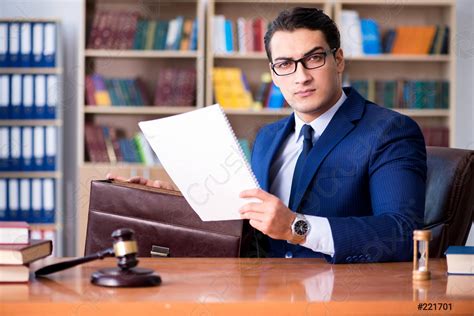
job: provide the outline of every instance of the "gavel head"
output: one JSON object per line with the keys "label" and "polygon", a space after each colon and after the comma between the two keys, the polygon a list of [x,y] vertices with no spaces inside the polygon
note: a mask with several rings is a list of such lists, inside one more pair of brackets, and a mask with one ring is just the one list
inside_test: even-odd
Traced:
{"label": "gavel head", "polygon": [[111,235],[114,241],[113,246],[115,256],[118,260],[118,266],[123,270],[127,270],[137,266],[138,262],[137,257],[137,244],[134,238],[134,231],[131,229],[125,229],[127,228],[115,230]]}

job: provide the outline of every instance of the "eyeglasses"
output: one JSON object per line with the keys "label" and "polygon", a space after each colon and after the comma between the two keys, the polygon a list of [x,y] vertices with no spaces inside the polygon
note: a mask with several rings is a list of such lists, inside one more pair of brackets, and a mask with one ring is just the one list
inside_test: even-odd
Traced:
{"label": "eyeglasses", "polygon": [[313,53],[302,58],[297,60],[290,59],[275,63],[272,63],[271,67],[274,73],[279,76],[284,76],[292,74],[296,72],[298,63],[301,62],[304,68],[309,69],[314,69],[319,68],[325,65],[326,58],[328,54],[334,54],[337,50],[337,48],[333,48],[333,49],[320,52]]}

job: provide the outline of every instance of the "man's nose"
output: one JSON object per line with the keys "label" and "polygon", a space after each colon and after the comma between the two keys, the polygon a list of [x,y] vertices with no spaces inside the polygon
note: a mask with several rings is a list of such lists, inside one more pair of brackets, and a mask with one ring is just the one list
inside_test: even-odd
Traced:
{"label": "man's nose", "polygon": [[304,84],[309,82],[313,79],[312,78],[310,71],[303,66],[302,62],[299,62],[297,65],[296,70],[294,74],[295,82],[297,84]]}

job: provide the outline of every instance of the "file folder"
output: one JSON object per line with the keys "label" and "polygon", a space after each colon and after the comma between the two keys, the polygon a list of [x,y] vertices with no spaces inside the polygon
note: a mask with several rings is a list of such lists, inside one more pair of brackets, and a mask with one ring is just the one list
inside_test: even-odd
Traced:
{"label": "file folder", "polygon": [[10,95],[10,80],[9,75],[0,75],[0,119],[8,119],[9,117]]}
{"label": "file folder", "polygon": [[16,171],[22,170],[21,169],[21,146],[22,148],[21,139],[21,127],[15,126],[11,127],[10,128],[10,147],[9,166],[9,170]]}
{"label": "file folder", "polygon": [[8,61],[9,67],[20,67],[20,24],[18,23],[9,23],[9,44]]}
{"label": "file folder", "polygon": [[18,179],[9,179],[8,184],[8,194],[9,192],[8,201],[8,210],[7,219],[11,221],[14,221],[19,220],[19,194]]}
{"label": "file folder", "polygon": [[33,93],[34,89],[33,80],[33,76],[31,75],[23,75],[22,86],[22,109],[20,117],[23,119],[30,119],[34,118],[33,103]]}
{"label": "file folder", "polygon": [[31,192],[30,188],[31,184],[30,185],[31,180],[29,179],[21,179],[20,182],[20,213],[19,220],[24,221],[29,221],[29,219],[31,208]]}
{"label": "file folder", "polygon": [[44,131],[44,127],[39,126],[35,126],[33,131],[33,135],[34,145],[33,143],[34,170],[44,170],[45,164],[45,152]]}
{"label": "file folder", "polygon": [[9,167],[9,160],[10,144],[9,127],[0,127],[0,171],[7,171]]}
{"label": "file folder", "polygon": [[33,67],[40,67],[43,63],[43,44],[44,40],[43,39],[43,23],[41,22],[36,22],[38,23],[33,23],[33,37],[32,48],[33,64],[32,62]]}
{"label": "file folder", "polygon": [[46,109],[45,118],[50,119],[54,119],[56,116],[57,103],[58,95],[58,83],[57,76],[55,75],[48,75],[47,78],[47,86],[46,105]]}
{"label": "file folder", "polygon": [[29,22],[24,22],[20,24],[20,34],[21,32],[20,40],[21,38],[20,45],[20,66],[23,67],[31,67],[31,56],[32,36],[31,23]]}
{"label": "file folder", "polygon": [[46,114],[46,80],[45,75],[36,75],[35,77],[34,90],[34,98],[35,116],[37,119],[41,119],[45,118]]}
{"label": "file folder", "polygon": [[55,67],[56,51],[56,23],[46,23],[44,26],[44,41],[43,58],[43,62],[42,66],[47,67]]}
{"label": "file folder", "polygon": [[57,144],[58,140],[57,139],[56,127],[52,126],[48,126],[44,129],[46,129],[45,134],[46,134],[45,141],[45,152],[46,156],[45,163],[45,170],[52,171],[56,169]]}
{"label": "file folder", "polygon": [[22,130],[22,165],[21,169],[25,171],[30,171],[34,170],[33,155],[33,127],[23,127]]}
{"label": "file folder", "polygon": [[54,179],[49,178],[45,178],[43,181],[43,214],[41,222],[46,223],[54,223],[55,217],[55,190]]}
{"label": "file folder", "polygon": [[7,219],[7,210],[8,192],[8,186],[7,184],[8,180],[6,179],[0,179],[0,220],[3,221]]}
{"label": "file folder", "polygon": [[11,78],[11,89],[10,108],[9,113],[10,111],[10,118],[15,119],[21,119],[22,93],[22,76],[20,75],[12,75]]}
{"label": "file folder", "polygon": [[6,22],[0,22],[0,67],[8,67],[8,48],[9,40],[8,23]]}
{"label": "file folder", "polygon": [[37,223],[41,222],[42,204],[42,186],[41,179],[36,179],[36,178],[31,180],[31,207],[32,211],[30,215],[30,222],[33,223]]}

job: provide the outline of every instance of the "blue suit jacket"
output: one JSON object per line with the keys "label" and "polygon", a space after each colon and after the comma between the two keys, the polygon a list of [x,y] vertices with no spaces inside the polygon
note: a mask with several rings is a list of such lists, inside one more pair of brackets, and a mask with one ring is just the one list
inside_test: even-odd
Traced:
{"label": "blue suit jacket", "polygon": [[[305,163],[303,175],[298,183],[296,201],[297,211],[304,214],[320,216],[328,218],[334,241],[335,253],[333,257],[325,256],[328,261],[335,263],[391,261],[406,261],[412,259],[412,231],[421,227],[424,215],[426,168],[426,152],[423,136],[417,124],[410,118],[367,101],[352,88],[344,88],[347,98],[311,150]],[[264,127],[257,134],[252,155],[252,168],[263,190],[268,191],[270,186],[269,170],[275,156],[286,138],[294,129],[294,113],[288,117]],[[283,257],[289,250],[293,257],[321,257],[322,255],[302,246],[290,244],[286,241],[269,239],[270,256]]]}

